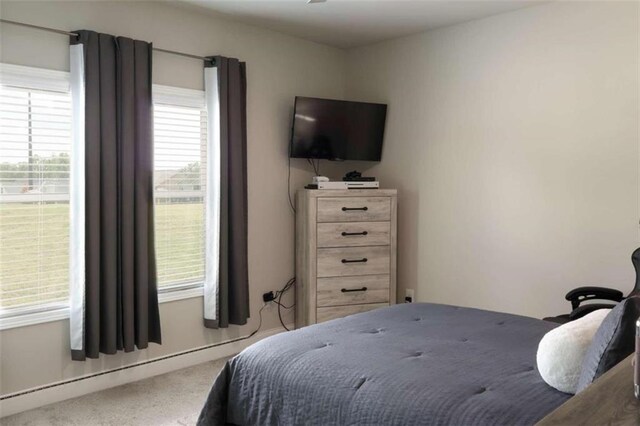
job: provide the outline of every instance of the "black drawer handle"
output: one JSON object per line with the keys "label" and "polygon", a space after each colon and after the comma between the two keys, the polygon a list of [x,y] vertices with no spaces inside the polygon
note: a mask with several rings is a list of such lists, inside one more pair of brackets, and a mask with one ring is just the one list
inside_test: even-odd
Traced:
{"label": "black drawer handle", "polygon": [[364,236],[368,235],[368,232],[366,231],[362,231],[364,232],[342,232],[341,236],[356,236],[360,235]]}
{"label": "black drawer handle", "polygon": [[349,289],[343,288],[342,287],[341,292],[345,293],[352,292],[360,292],[367,291],[367,287],[366,286],[361,288],[355,289]]}
{"label": "black drawer handle", "polygon": [[342,259],[342,263],[363,263],[368,261],[367,257],[362,259],[356,259],[352,260],[348,259]]}
{"label": "black drawer handle", "polygon": [[367,211],[368,209],[369,208],[365,206],[365,207],[350,208],[348,207],[342,207],[342,211]]}

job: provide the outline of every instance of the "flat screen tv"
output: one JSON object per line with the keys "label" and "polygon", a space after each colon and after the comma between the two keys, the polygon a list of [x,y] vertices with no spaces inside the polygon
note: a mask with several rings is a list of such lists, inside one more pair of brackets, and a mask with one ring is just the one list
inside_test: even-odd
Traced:
{"label": "flat screen tv", "polygon": [[290,157],[335,160],[349,160],[380,161],[381,157],[387,105],[381,104],[355,102],[302,97],[295,97],[295,103],[291,143],[290,148]]}

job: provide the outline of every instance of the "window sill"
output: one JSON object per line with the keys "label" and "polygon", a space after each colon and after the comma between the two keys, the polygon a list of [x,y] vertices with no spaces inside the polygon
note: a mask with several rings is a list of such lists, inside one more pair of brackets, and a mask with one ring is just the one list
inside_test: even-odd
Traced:
{"label": "window sill", "polygon": [[69,318],[69,308],[65,305],[64,307],[54,308],[44,310],[36,312],[15,313],[10,315],[0,316],[0,330],[2,330],[33,325],[41,323],[64,320]]}
{"label": "window sill", "polygon": [[203,286],[204,285],[200,284],[196,286],[187,287],[183,288],[176,288],[162,289],[159,291],[158,298],[159,303],[170,302],[185,299],[199,297],[203,297]]}
{"label": "window sill", "polygon": [[[9,315],[5,314],[4,316],[0,315],[0,331],[15,328],[56,321],[65,320],[69,318],[69,310],[68,306],[60,306],[34,312],[26,312],[22,313],[18,312]],[[203,296],[203,286],[199,285],[200,286],[175,289],[164,289],[159,292],[158,299],[159,303],[164,303]]]}

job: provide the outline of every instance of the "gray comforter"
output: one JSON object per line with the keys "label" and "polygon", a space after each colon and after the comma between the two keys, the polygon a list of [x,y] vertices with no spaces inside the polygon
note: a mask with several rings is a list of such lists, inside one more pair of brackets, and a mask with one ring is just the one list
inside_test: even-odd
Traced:
{"label": "gray comforter", "polygon": [[557,325],[531,318],[481,310],[433,304],[403,304],[356,315],[276,335],[252,345],[227,363],[216,379],[198,421],[200,425],[236,424],[244,425],[525,425],[534,423],[571,397],[545,385],[536,370],[535,357],[538,343],[542,336]]}

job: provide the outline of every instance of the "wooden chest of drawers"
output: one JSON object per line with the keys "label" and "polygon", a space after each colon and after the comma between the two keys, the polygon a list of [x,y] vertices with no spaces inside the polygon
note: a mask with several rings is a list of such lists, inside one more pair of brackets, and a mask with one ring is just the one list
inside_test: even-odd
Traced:
{"label": "wooden chest of drawers", "polygon": [[397,190],[301,190],[296,195],[296,328],[373,309],[396,303],[396,224]]}

